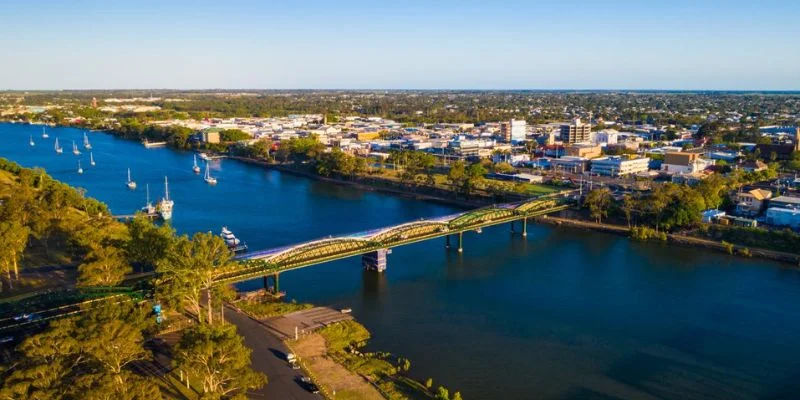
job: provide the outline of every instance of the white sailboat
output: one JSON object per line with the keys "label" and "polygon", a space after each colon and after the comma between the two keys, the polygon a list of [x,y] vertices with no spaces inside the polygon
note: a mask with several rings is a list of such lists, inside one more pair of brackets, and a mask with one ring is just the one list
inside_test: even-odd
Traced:
{"label": "white sailboat", "polygon": [[129,167],[127,171],[128,175],[128,178],[126,184],[128,188],[132,190],[136,189],[136,182],[131,179],[130,169]]}
{"label": "white sailboat", "polygon": [[42,138],[45,139],[49,138],[49,136],[46,131],[46,129],[44,126],[43,129]]}
{"label": "white sailboat", "polygon": [[165,197],[158,202],[157,209],[162,219],[167,220],[171,219],[174,205],[174,201],[169,199],[168,182],[166,175],[165,178]]}
{"label": "white sailboat", "polygon": [[215,185],[217,183],[217,179],[213,177],[210,174],[209,165],[207,162],[205,165],[205,174],[204,178],[205,182],[211,185]]}
{"label": "white sailboat", "polygon": [[149,193],[149,184],[146,184],[146,204],[142,209],[141,211],[148,215],[155,215],[157,212],[156,207],[150,202]]}
{"label": "white sailboat", "polygon": [[91,166],[95,166],[96,164],[93,158],[93,155],[90,151],[90,164]]}
{"label": "white sailboat", "polygon": [[63,152],[63,148],[60,147],[58,140],[58,138],[56,138],[54,144],[54,148],[57,154],[62,154]]}
{"label": "white sailboat", "polygon": [[84,171],[81,166],[80,160],[78,160],[78,166],[77,173],[79,174],[83,174]]}
{"label": "white sailboat", "polygon": [[29,144],[31,147],[35,146],[35,144],[32,138],[32,134],[30,137]]}
{"label": "white sailboat", "polygon": [[77,146],[74,140],[73,139],[72,145],[73,143],[73,154],[76,155],[76,156],[81,154],[81,152],[79,151]]}
{"label": "white sailboat", "polygon": [[197,163],[197,158],[196,153],[193,158],[193,165],[192,169],[195,174],[199,174],[200,172],[200,168]]}
{"label": "white sailboat", "polygon": [[91,150],[92,148],[87,135],[85,131],[83,134],[83,145],[86,150]]}

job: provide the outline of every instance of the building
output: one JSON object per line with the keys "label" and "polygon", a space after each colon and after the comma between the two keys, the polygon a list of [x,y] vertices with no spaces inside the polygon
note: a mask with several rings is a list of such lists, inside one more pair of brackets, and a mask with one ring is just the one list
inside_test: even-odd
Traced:
{"label": "building", "polygon": [[526,140],[527,126],[525,120],[512,119],[511,121],[507,122],[500,122],[500,135],[503,141],[511,143],[512,142],[522,142]]}
{"label": "building", "polygon": [[678,152],[667,152],[664,156],[664,160],[661,166],[661,171],[670,175],[677,174],[689,174],[705,170],[709,166],[714,165],[714,161],[701,158],[698,153]]}
{"label": "building", "polygon": [[760,160],[756,160],[754,161],[748,161],[741,164],[740,167],[743,171],[748,172],[757,172],[764,171],[768,169],[768,165]]}
{"label": "building", "polygon": [[640,173],[648,171],[650,159],[649,157],[637,158],[627,158],[619,156],[609,156],[595,159],[591,161],[591,171],[600,175],[614,176],[613,177]]}
{"label": "building", "polygon": [[202,131],[202,141],[206,143],[210,143],[214,144],[216,143],[220,143],[220,129],[216,128],[210,128]]}
{"label": "building", "polygon": [[766,223],[770,225],[776,226],[789,227],[795,229],[800,229],[800,209],[791,209],[776,207],[770,207],[766,212]]}
{"label": "building", "polygon": [[616,145],[618,142],[619,131],[611,129],[599,131],[594,133],[593,142],[601,146]]}
{"label": "building", "polygon": [[581,157],[571,156],[565,156],[560,158],[552,159],[550,163],[553,170],[560,171],[570,172],[575,173],[582,173],[588,170],[589,164],[589,160],[585,158]]}
{"label": "building", "polygon": [[762,189],[754,189],[749,191],[738,192],[734,195],[733,199],[736,204],[736,210],[739,214],[752,216],[757,215],[761,212],[772,195],[770,191]]}
{"label": "building", "polygon": [[800,209],[800,197],[786,196],[779,196],[769,201],[769,207],[776,207],[790,209]]}
{"label": "building", "polygon": [[565,143],[571,144],[578,143],[587,143],[591,142],[591,124],[581,122],[580,118],[576,118],[571,124],[565,124],[560,126],[561,140]]}
{"label": "building", "polygon": [[570,156],[582,157],[590,159],[602,156],[602,149],[600,146],[590,145],[571,145],[566,147],[566,154]]}

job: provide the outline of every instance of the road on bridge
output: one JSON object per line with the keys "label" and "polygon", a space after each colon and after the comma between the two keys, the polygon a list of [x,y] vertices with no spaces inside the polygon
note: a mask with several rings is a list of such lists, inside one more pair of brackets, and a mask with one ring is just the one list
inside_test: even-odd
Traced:
{"label": "road on bridge", "polygon": [[245,314],[226,306],[225,313],[225,319],[237,326],[239,334],[244,337],[245,345],[252,350],[251,359],[253,368],[267,375],[269,383],[257,391],[248,392],[248,397],[254,399],[276,399],[299,400],[311,399],[320,400],[319,396],[309,392],[299,385],[295,378],[303,374],[301,370],[292,370],[286,361],[285,356],[289,350],[276,336],[267,331],[265,327]]}

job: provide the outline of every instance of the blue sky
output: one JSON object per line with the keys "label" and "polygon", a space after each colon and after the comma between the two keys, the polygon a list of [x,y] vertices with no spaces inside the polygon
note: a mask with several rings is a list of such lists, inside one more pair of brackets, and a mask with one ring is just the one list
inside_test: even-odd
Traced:
{"label": "blue sky", "polygon": [[765,0],[761,1],[489,1],[411,0],[384,4],[380,1],[94,1],[31,1],[5,0],[0,10],[0,89],[215,88],[365,88],[584,89],[726,89],[800,90],[800,1]]}

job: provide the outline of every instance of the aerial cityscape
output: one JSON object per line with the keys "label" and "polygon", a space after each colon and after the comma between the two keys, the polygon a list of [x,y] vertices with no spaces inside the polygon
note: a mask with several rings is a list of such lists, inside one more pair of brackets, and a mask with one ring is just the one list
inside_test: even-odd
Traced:
{"label": "aerial cityscape", "polygon": [[11,2],[0,15],[0,41],[7,56],[0,65],[0,399],[764,399],[795,399],[800,391],[800,343],[793,336],[800,327],[800,91],[799,6],[791,1],[771,0],[759,5],[716,1],[663,3],[453,2],[388,4],[310,1],[302,5],[238,0],[224,3]]}

